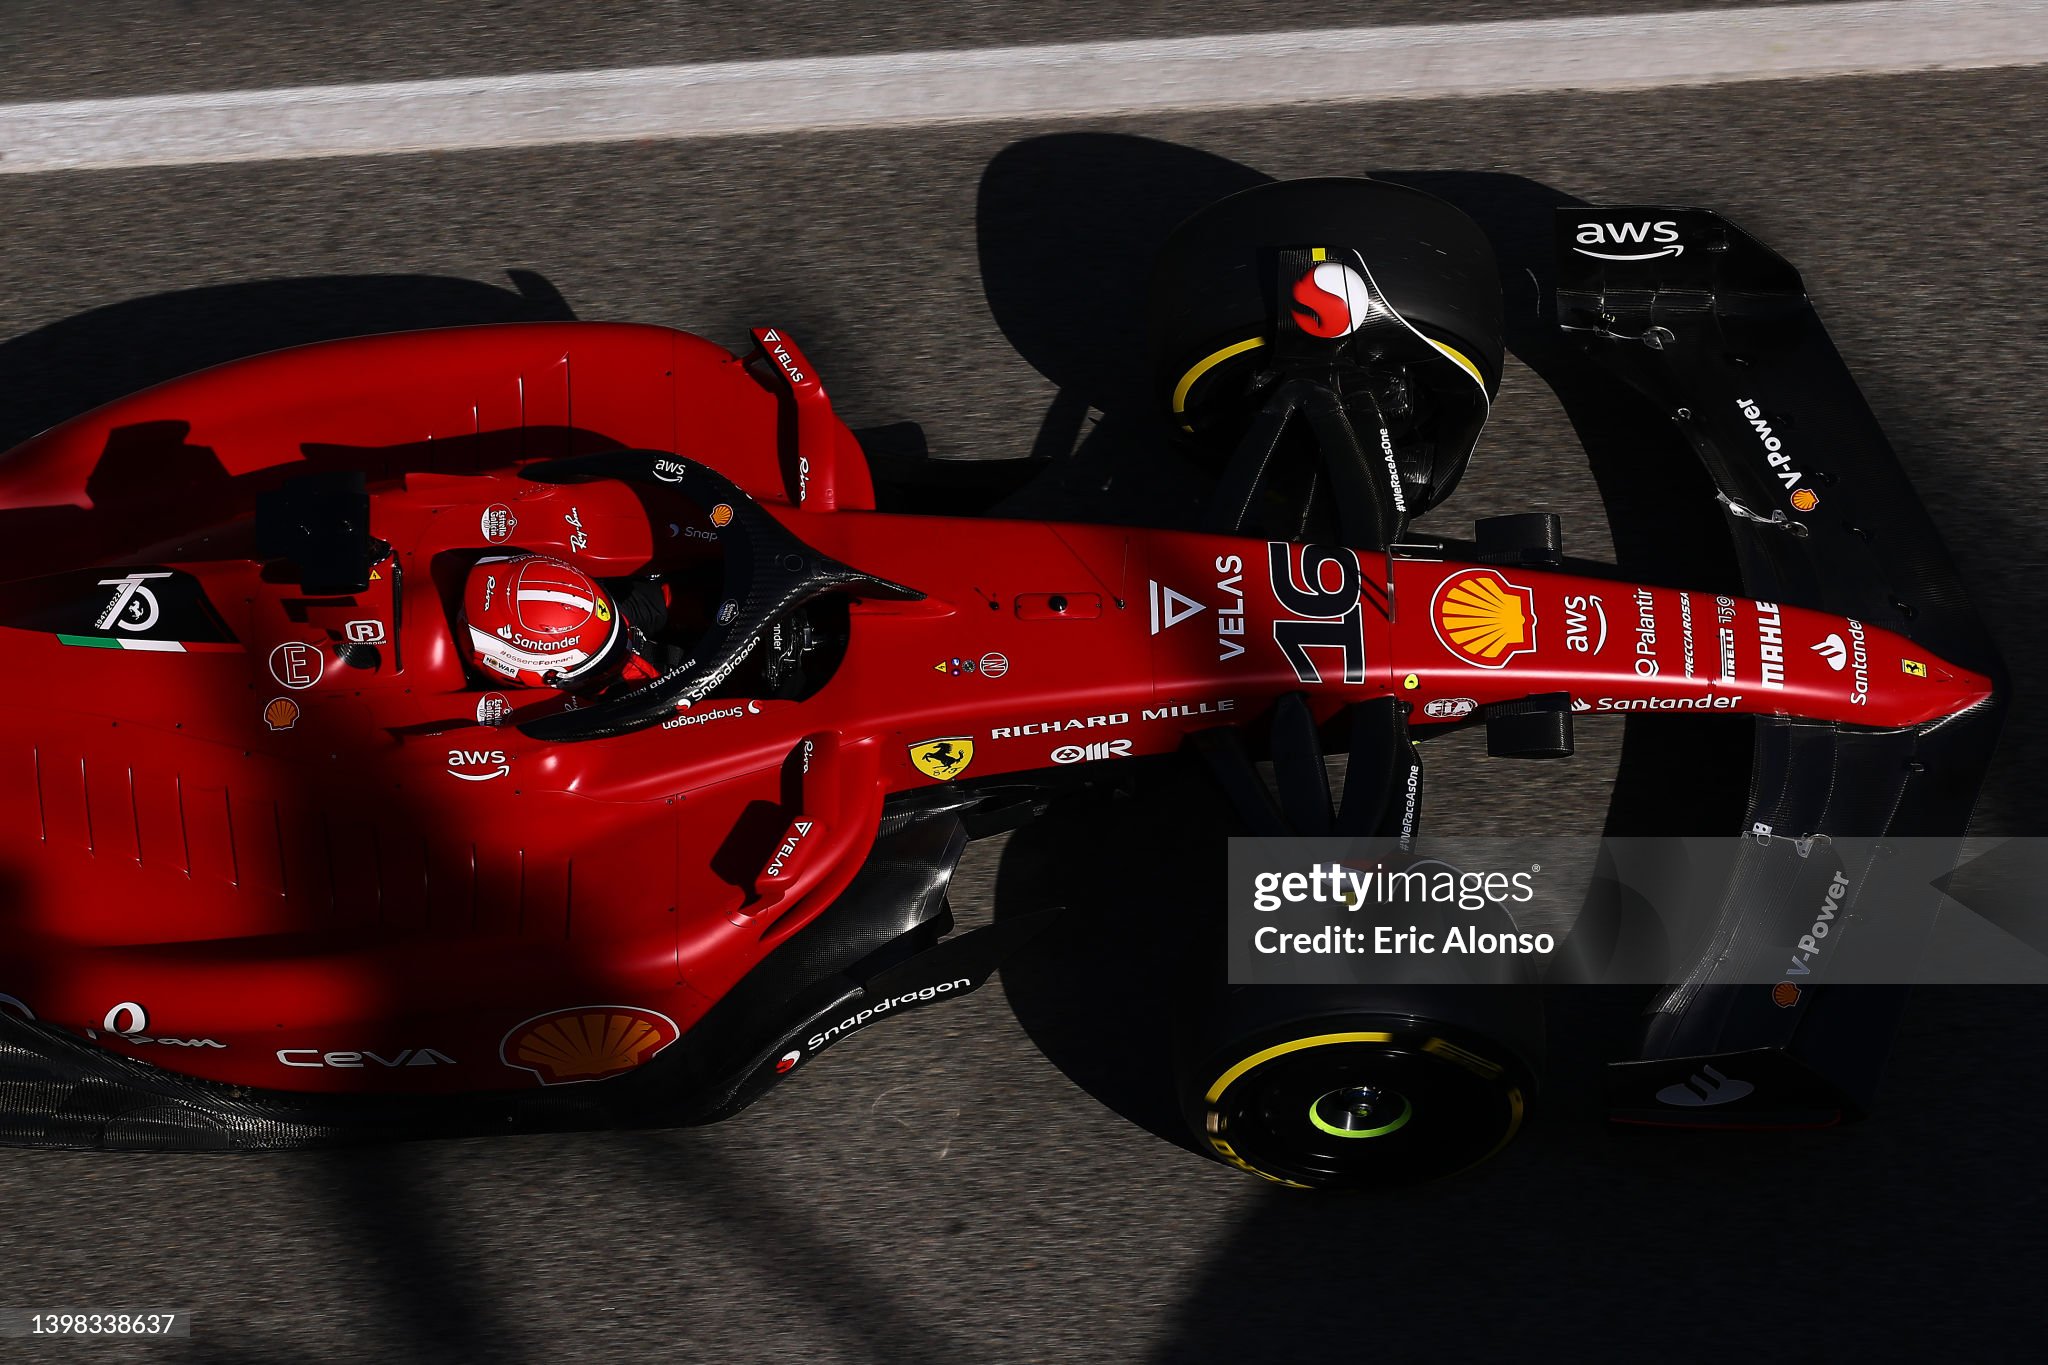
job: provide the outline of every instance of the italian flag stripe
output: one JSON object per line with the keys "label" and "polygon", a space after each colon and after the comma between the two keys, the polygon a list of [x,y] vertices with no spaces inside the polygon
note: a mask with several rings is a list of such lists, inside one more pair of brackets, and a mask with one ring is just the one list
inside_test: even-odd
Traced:
{"label": "italian flag stripe", "polygon": [[59,633],[57,637],[62,644],[79,647],[120,649],[149,652],[186,652],[186,647],[180,642],[136,639],[120,639],[104,637],[72,635]]}

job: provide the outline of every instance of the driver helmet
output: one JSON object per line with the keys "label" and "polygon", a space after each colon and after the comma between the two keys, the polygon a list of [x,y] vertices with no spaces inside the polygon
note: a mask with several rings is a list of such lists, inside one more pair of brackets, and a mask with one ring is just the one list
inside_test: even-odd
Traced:
{"label": "driver helmet", "polygon": [[592,577],[571,564],[542,554],[482,558],[470,570],[463,597],[468,653],[475,666],[517,685],[574,689],[596,685],[608,679],[631,655],[630,635],[613,599]]}

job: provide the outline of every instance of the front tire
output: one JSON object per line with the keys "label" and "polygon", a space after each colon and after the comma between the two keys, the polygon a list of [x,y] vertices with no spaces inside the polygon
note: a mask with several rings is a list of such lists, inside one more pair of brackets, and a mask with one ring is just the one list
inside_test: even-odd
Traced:
{"label": "front tire", "polygon": [[1384,356],[1347,342],[1345,361],[1359,371],[1401,371],[1414,429],[1405,433],[1401,460],[1410,503],[1417,515],[1445,499],[1460,479],[1503,371],[1500,285],[1491,245],[1476,224],[1453,205],[1416,189],[1360,178],[1318,178],[1271,183],[1230,195],[1192,216],[1172,233],[1155,263],[1150,308],[1154,371],[1172,421],[1210,458],[1219,459],[1233,448],[1259,404],[1261,375],[1270,365],[1281,306],[1278,270],[1282,251],[1314,247],[1357,256],[1388,304],[1415,334],[1419,356]]}
{"label": "front tire", "polygon": [[[1212,1157],[1245,1171],[1293,1188],[1358,1189],[1417,1183],[1453,1174],[1496,1155],[1519,1132],[1529,1105],[1534,1073],[1525,1058],[1540,1036],[1540,1009],[1526,989],[1448,986],[1378,1003],[1415,1005],[1431,1011],[1374,1012],[1366,992],[1344,992],[1365,1010],[1303,1013],[1262,1023],[1257,1018],[1308,1004],[1299,988],[1255,988],[1249,1001],[1236,992],[1225,1008],[1224,1036],[1183,1072],[1183,1107],[1198,1142]],[[1499,1039],[1510,1031],[1523,1034],[1520,1050]]]}

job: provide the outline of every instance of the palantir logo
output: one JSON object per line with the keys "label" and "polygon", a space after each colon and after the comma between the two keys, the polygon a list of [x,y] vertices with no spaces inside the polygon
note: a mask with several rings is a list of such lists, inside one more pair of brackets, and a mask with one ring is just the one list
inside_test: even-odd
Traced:
{"label": "palantir logo", "polygon": [[1753,1093],[1755,1088],[1752,1083],[1728,1077],[1711,1065],[1703,1064],[1699,1070],[1683,1082],[1668,1086],[1658,1091],[1655,1097],[1663,1104],[1679,1107],[1708,1107],[1733,1102]]}
{"label": "palantir logo", "polygon": [[1838,672],[1845,667],[1848,652],[1846,644],[1838,633],[1830,633],[1823,641],[1811,647],[1813,651],[1826,661],[1831,669]]}

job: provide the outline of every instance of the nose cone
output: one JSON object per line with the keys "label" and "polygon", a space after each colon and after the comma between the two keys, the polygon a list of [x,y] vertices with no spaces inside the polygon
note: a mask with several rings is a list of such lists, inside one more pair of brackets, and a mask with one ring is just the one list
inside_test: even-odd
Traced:
{"label": "nose cone", "polygon": [[1914,656],[1909,645],[1899,661],[1902,690],[1922,707],[1921,723],[1959,714],[1989,699],[1995,691],[1995,683],[1988,677],[1948,663],[1930,655]]}
{"label": "nose cone", "polygon": [[1849,618],[1834,618],[1787,608],[1781,632],[1785,681],[1798,698],[1794,713],[1856,725],[1886,728],[1919,726],[1957,715],[1989,699],[1996,689],[1993,679],[1942,659],[1925,646],[1896,633]]}
{"label": "nose cone", "polygon": [[1860,724],[1909,726],[1925,724],[1960,714],[1992,697],[1996,686],[1991,678],[1947,661],[1905,637],[1875,629],[1866,632],[1853,621],[1845,623],[1850,647],[1844,668],[1836,677],[1850,685],[1851,714],[1843,718]]}

